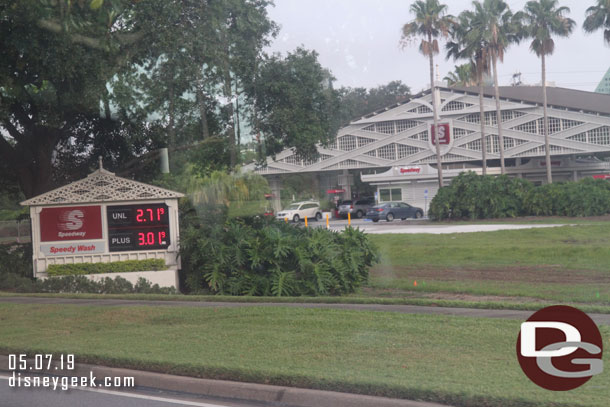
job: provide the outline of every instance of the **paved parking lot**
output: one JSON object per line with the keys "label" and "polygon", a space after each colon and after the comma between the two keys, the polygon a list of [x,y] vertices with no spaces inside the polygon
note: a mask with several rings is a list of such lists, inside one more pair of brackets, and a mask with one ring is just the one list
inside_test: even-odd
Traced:
{"label": "paved parking lot", "polygon": [[[422,233],[433,234],[440,234],[463,233],[525,229],[554,227],[565,226],[560,224],[485,224],[461,225],[440,225],[418,220],[394,220],[393,222],[381,221],[375,223],[369,220],[361,219],[355,219],[351,221],[352,227],[357,227],[364,230],[368,233],[375,234],[418,234]],[[335,219],[329,221],[330,230],[343,230],[348,224],[348,220],[343,220]],[[326,227],[326,220],[319,222],[308,222],[308,226],[313,227]]]}

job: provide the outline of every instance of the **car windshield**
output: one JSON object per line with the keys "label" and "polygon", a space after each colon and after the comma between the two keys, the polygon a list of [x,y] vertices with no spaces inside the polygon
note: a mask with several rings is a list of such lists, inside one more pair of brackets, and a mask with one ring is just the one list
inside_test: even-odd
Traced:
{"label": "car windshield", "polygon": [[[380,0],[145,0],[0,0],[0,247],[0,339],[14,384],[56,374],[39,366],[58,366],[62,377],[74,374],[58,364],[71,355],[80,363],[139,369],[183,376],[306,388],[297,401],[292,390],[232,391],[222,383],[222,394],[211,394],[212,384],[145,389],[169,397],[171,388],[210,389],[210,402],[245,406],[342,404],[314,397],[311,389],[360,393],[343,404],[375,406],[419,403],[375,401],[368,396],[414,398],[432,405],[610,407],[610,356],[589,353],[599,337],[610,347],[610,48],[610,0]],[[10,389],[0,381],[0,406],[38,406],[48,393],[58,406],[141,406],[155,403],[133,398],[127,403],[100,400],[123,392],[54,392],[61,389]],[[529,314],[550,304],[595,310],[601,337],[561,308],[551,316]],[[606,371],[576,391],[541,392],[529,378],[562,384],[588,380],[602,360]],[[276,401],[240,399],[246,394]],[[73,393],[67,402],[60,393]]]}

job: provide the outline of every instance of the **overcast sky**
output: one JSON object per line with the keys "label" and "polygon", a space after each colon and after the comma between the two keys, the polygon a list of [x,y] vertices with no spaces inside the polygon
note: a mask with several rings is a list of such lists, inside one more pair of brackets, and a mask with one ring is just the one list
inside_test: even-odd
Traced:
{"label": "overcast sky", "polygon": [[[269,9],[270,17],[281,26],[281,30],[271,47],[271,51],[282,52],[290,51],[301,45],[318,52],[321,64],[331,70],[339,86],[364,87],[371,88],[397,79],[410,86],[413,92],[418,92],[429,85],[429,73],[427,59],[420,54],[416,45],[403,50],[399,46],[402,26],[414,18],[409,12],[410,0],[275,0],[275,7]],[[610,47],[604,45],[602,30],[592,34],[585,34],[582,29],[585,11],[590,6],[595,4],[595,0],[560,0],[560,5],[568,6],[571,10],[570,17],[578,23],[569,39],[556,39],[556,53],[547,60],[547,80],[555,82],[557,86],[593,91],[610,65]],[[514,72],[522,72],[522,82],[529,84],[540,83],[540,61],[529,49],[529,42],[511,47],[505,56],[505,62],[498,67],[500,85],[510,85]],[[456,15],[472,6],[471,0],[445,0],[451,14]],[[456,62],[446,60],[442,53],[434,60],[439,66],[441,79],[452,71]],[[527,0],[508,0],[513,13],[522,9]]]}

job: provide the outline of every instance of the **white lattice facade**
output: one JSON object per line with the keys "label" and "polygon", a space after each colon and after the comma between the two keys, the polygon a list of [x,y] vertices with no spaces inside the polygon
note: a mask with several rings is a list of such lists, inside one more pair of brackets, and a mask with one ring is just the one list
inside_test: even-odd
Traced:
{"label": "white lattice facade", "polygon": [[[435,152],[428,133],[433,122],[431,96],[429,90],[401,104],[353,122],[339,131],[335,141],[327,147],[319,146],[320,158],[314,162],[306,162],[295,156],[290,149],[277,155],[276,160],[268,160],[267,167],[256,169],[252,166],[248,168],[265,175],[301,172],[322,172],[343,169],[367,169],[409,165],[436,164]],[[560,105],[550,105],[548,111],[551,155],[560,156],[570,155],[587,156],[604,155],[610,151],[610,116],[607,112],[607,106],[599,111],[584,111],[566,104]],[[453,90],[448,88],[440,88],[440,121],[451,123],[451,145],[442,151],[443,164],[462,163],[480,163],[482,155],[479,98],[475,92]],[[505,159],[517,159],[543,157],[545,153],[543,130],[543,108],[538,103],[511,98],[501,100],[501,114]],[[484,100],[487,160],[500,160],[500,150],[494,97],[486,96]]]}

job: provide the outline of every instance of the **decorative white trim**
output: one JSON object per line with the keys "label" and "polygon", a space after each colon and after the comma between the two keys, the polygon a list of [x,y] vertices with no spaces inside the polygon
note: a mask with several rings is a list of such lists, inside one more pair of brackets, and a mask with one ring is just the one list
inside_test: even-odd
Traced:
{"label": "decorative white trim", "polygon": [[142,201],[175,198],[182,198],[184,194],[120,177],[104,169],[100,168],[85,178],[21,202],[21,206],[47,205],[112,202],[123,201]]}

